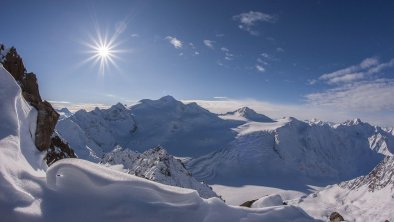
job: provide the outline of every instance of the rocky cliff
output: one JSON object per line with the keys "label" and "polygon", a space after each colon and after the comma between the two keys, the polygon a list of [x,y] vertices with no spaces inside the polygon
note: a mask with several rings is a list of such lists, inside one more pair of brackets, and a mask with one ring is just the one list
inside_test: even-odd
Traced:
{"label": "rocky cliff", "polygon": [[33,72],[27,73],[22,59],[17,52],[16,48],[12,47],[8,49],[2,44],[0,44],[1,63],[6,70],[12,75],[21,87],[24,99],[38,111],[36,131],[35,132],[35,145],[39,151],[46,151],[46,155],[45,159],[48,165],[49,165],[58,160],[64,158],[76,157],[74,152],[57,134],[54,130],[59,117],[59,115],[54,109],[49,102],[42,100],[40,94],[36,76]]}

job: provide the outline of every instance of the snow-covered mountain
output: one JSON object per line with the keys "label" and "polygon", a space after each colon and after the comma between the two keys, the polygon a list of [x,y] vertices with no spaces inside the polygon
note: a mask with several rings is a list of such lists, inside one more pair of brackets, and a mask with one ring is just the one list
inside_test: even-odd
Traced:
{"label": "snow-covered mountain", "polygon": [[349,181],[343,182],[337,185],[331,185],[317,192],[301,198],[288,202],[291,204],[302,208],[311,215],[318,219],[326,220],[332,211],[338,212],[348,221],[394,221],[394,157],[387,156],[368,174]]}
{"label": "snow-covered mountain", "polygon": [[111,165],[122,165],[123,171],[127,173],[164,184],[196,190],[202,198],[217,197],[217,194],[206,184],[199,182],[193,178],[191,173],[187,170],[181,161],[168,154],[166,150],[160,147],[154,148],[141,153],[135,152],[129,149],[124,149],[118,145],[112,152],[106,153],[101,162],[102,164]]}
{"label": "snow-covered mountain", "polygon": [[288,175],[299,178],[308,178],[316,181],[320,181],[322,185],[356,177],[367,173],[386,155],[392,155],[394,151],[394,136],[388,131],[376,126],[372,126],[357,119],[338,124],[328,123],[320,121],[301,121],[294,118],[283,118],[275,121],[248,108],[242,108],[224,115],[213,114],[194,103],[184,104],[169,96],[156,100],[143,100],[128,109],[119,103],[109,109],[97,109],[91,112],[79,111],[67,119],[59,121],[57,129],[60,133],[74,148],[79,156],[85,157],[99,161],[101,156],[118,145],[141,152],[161,144],[171,155],[193,157],[187,164],[188,168],[197,179],[212,182],[229,177],[249,176],[260,178],[281,175]]}
{"label": "snow-covered mountain", "polygon": [[235,179],[240,177],[265,178],[285,177],[300,180],[304,177],[313,179],[312,183],[318,181],[325,183],[339,181],[366,174],[383,158],[383,154],[392,155],[394,149],[393,138],[390,134],[378,127],[374,127],[357,119],[336,125],[300,121],[294,118],[284,118],[272,123],[249,122],[240,126],[236,129],[238,133],[236,138],[224,148],[212,153],[188,162],[188,167],[196,178],[211,183],[218,183],[222,180]]}
{"label": "snow-covered mountain", "polygon": [[228,206],[217,198],[203,199],[193,190],[164,185],[131,175],[116,171],[109,168],[80,159],[67,159],[59,160],[48,168],[43,160],[44,155],[36,147],[34,141],[37,119],[37,111],[28,104],[23,97],[19,86],[8,72],[0,64],[0,201],[0,213],[2,221],[57,221],[61,222],[66,221],[177,221],[203,222],[224,221],[314,221],[299,208],[291,206],[257,209],[246,209]]}
{"label": "snow-covered mountain", "polygon": [[248,121],[261,122],[274,122],[274,120],[262,114],[256,113],[254,110],[247,107],[243,107],[241,108],[231,112],[228,112],[224,114],[220,114],[219,117],[230,120]]}
{"label": "snow-covered mountain", "polygon": [[61,134],[63,138],[67,140],[80,158],[96,161],[99,161],[104,153],[112,150],[117,145],[126,146],[128,143],[133,133],[137,130],[137,126],[133,117],[123,104],[119,103],[107,109],[101,109],[97,108],[90,112],[84,110],[80,110],[68,118],[60,120],[59,121],[56,127],[57,131]]}
{"label": "snow-covered mountain", "polygon": [[135,133],[130,139],[129,147],[141,151],[160,145],[166,148],[171,155],[180,156],[184,156],[195,157],[212,152],[222,147],[234,138],[235,132],[230,129],[235,125],[227,121],[223,120],[216,115],[201,107],[195,103],[185,104],[176,100],[170,96],[166,96],[157,100],[142,100],[137,104],[129,108],[130,112],[134,115],[138,128]]}
{"label": "snow-covered mountain", "polygon": [[170,96],[166,96],[158,100],[142,100],[137,104],[129,108],[124,107],[122,104],[118,104],[108,109],[101,109],[97,108],[89,113],[84,110],[80,110],[70,117],[59,121],[57,127],[58,132],[72,145],[79,156],[84,158],[97,159],[95,156],[101,157],[103,152],[108,152],[118,145],[124,147],[128,147],[141,152],[159,145],[164,147],[173,155],[194,157],[209,153],[222,147],[234,138],[235,132],[230,128],[236,126],[233,122],[226,121],[197,105],[196,103],[184,104]]}
{"label": "snow-covered mountain", "polygon": [[67,118],[71,116],[72,115],[74,114],[69,110],[66,108],[62,108],[60,109],[56,109],[57,113],[61,116],[59,116],[59,120],[62,120]]}

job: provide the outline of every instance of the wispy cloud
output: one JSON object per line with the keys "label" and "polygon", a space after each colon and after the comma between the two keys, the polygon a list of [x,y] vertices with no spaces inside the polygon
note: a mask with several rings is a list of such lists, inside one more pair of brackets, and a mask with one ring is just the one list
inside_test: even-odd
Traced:
{"label": "wispy cloud", "polygon": [[189,46],[192,50],[193,51],[193,55],[197,55],[201,54],[197,51],[197,47],[191,42],[190,41]]}
{"label": "wispy cloud", "polygon": [[262,65],[256,64],[256,66],[255,66],[257,71],[261,72],[265,72],[265,69]]}
{"label": "wispy cloud", "polygon": [[[329,84],[334,84],[350,82],[362,79],[366,77],[366,75],[376,73],[381,70],[388,67],[388,64],[384,63],[379,63],[379,60],[375,57],[370,57],[372,58],[367,58],[362,61],[361,63],[344,68],[333,72],[324,74],[319,77],[319,80],[324,81]],[[381,67],[377,71],[376,67]],[[391,65],[394,65],[394,61],[393,64]]]}
{"label": "wispy cloud", "polygon": [[326,84],[330,87],[322,91],[305,95],[306,103],[312,106],[317,106],[335,112],[342,112],[351,113],[359,115],[369,116],[368,118],[380,119],[380,123],[383,123],[384,118],[388,118],[386,113],[392,113],[394,110],[394,100],[390,99],[394,93],[394,78],[382,78],[382,72],[386,69],[394,67],[394,58],[387,62],[381,62],[375,57],[371,57],[363,60],[358,64],[354,65],[332,72],[323,74],[317,79],[309,80],[308,83],[312,85],[321,82]]}
{"label": "wispy cloud", "polygon": [[274,16],[264,13],[256,11],[252,11],[248,12],[242,13],[241,14],[233,16],[233,19],[239,22],[239,23],[238,27],[243,30],[248,31],[250,34],[255,35],[259,35],[259,31],[254,30],[254,28],[257,24],[261,22],[266,22],[273,23],[277,20]]}
{"label": "wispy cloud", "polygon": [[136,38],[140,36],[139,34],[135,33],[134,33],[130,35],[132,38]]}
{"label": "wispy cloud", "polygon": [[169,36],[168,35],[165,39],[169,41],[169,43],[175,47],[177,49],[178,49],[182,48],[183,44],[181,40],[180,40],[175,37]]}
{"label": "wispy cloud", "polygon": [[235,99],[228,98],[221,100],[187,100],[182,102],[188,103],[191,102],[195,102],[214,113],[225,113],[229,111],[233,111],[239,108],[247,106],[258,112],[270,116],[268,117],[277,118],[288,117],[292,116],[302,120],[310,120],[316,118],[324,121],[343,122],[357,117],[372,124],[384,126],[394,126],[394,116],[390,113],[388,114],[383,112],[376,116],[376,113],[356,112],[352,112],[345,110],[339,110],[332,107],[324,107],[306,103],[298,105],[281,104],[251,99]]}
{"label": "wispy cloud", "polygon": [[363,81],[347,84],[327,90],[327,91],[316,93],[306,95],[307,102],[314,105],[319,106],[351,111],[355,112],[358,111],[366,112],[389,111],[394,111],[394,100],[390,99],[394,93],[394,79],[377,79],[372,81]]}
{"label": "wispy cloud", "polygon": [[214,45],[215,41],[209,40],[203,40],[203,43],[208,47],[212,49],[214,49]]}
{"label": "wispy cloud", "polygon": [[47,101],[52,104],[52,103],[55,104],[69,104],[72,102],[64,101]]}
{"label": "wispy cloud", "polygon": [[266,68],[269,64],[267,60],[272,61],[276,60],[273,57],[267,53],[260,53],[259,57],[256,60],[257,64],[255,66],[256,70],[260,72],[265,72],[266,70]]}
{"label": "wispy cloud", "polygon": [[221,47],[220,49],[224,54],[224,59],[229,61],[233,60],[234,54],[231,53],[229,49],[225,47]]}
{"label": "wispy cloud", "polygon": [[229,52],[230,50],[229,49],[225,47],[221,47],[221,51],[225,52]]}
{"label": "wispy cloud", "polygon": [[83,109],[87,111],[89,111],[93,110],[97,107],[103,109],[109,108],[110,106],[105,104],[97,103],[69,103],[71,102],[64,103],[61,101],[50,101],[50,102],[55,109],[67,108],[68,109],[73,113],[79,110]]}
{"label": "wispy cloud", "polygon": [[213,97],[214,99],[219,100],[227,100],[228,98],[229,97],[220,96],[217,96]]}

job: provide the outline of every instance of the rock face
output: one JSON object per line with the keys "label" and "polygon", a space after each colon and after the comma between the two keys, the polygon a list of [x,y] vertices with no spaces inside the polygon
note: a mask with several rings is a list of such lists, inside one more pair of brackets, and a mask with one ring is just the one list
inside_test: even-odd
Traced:
{"label": "rock face", "polygon": [[386,186],[391,186],[391,189],[394,189],[394,156],[386,156],[369,174],[365,176],[361,176],[355,179],[348,181],[343,182],[338,185],[343,188],[347,188],[351,190],[355,190],[365,185],[369,186],[368,187],[368,191],[373,192],[388,187]]}
{"label": "rock face", "polygon": [[49,166],[58,160],[66,158],[75,158],[76,156],[74,152],[69,146],[69,145],[62,140],[57,134],[56,131],[53,136],[51,138],[51,143],[49,149],[47,150],[47,154],[45,158],[46,161],[48,166]]}
{"label": "rock face", "polygon": [[191,173],[187,170],[181,161],[168,154],[166,150],[160,147],[158,147],[148,150],[143,153],[139,153],[134,151],[117,146],[112,152],[105,154],[101,162],[102,164],[106,164],[107,166],[114,165],[123,165],[124,171],[130,174],[168,185],[192,189],[196,190],[202,198],[218,197],[216,193],[206,184],[200,182],[193,178]]}
{"label": "rock face", "polygon": [[240,205],[242,207],[246,207],[251,208],[252,204],[258,200],[256,199],[254,200],[247,201],[245,202]]}
{"label": "rock face", "polygon": [[[15,79],[21,87],[24,99],[31,105],[36,108],[38,112],[37,121],[37,125],[35,135],[35,144],[38,150],[43,151],[48,151],[46,158],[48,166],[55,161],[67,157],[76,157],[71,148],[58,137],[52,137],[59,115],[53,108],[49,102],[43,101],[40,95],[36,75],[33,73],[27,73],[21,58],[13,46],[3,57],[1,61],[4,67]],[[53,152],[54,147],[58,147],[57,152]],[[1,45],[1,52],[3,52],[5,47]]]}
{"label": "rock face", "polygon": [[36,137],[35,143],[38,149],[41,151],[48,149],[51,145],[51,136],[54,131],[59,115],[47,101],[43,101],[45,102],[40,102],[36,108],[37,108],[38,112],[37,122]]}
{"label": "rock face", "polygon": [[337,222],[344,221],[344,219],[338,212],[334,212],[330,215],[329,220],[330,218],[330,222]]}
{"label": "rock face", "polygon": [[15,79],[19,82],[22,82],[26,69],[25,68],[23,62],[21,58],[14,47],[12,47],[5,56],[3,65],[6,70],[12,74]]}

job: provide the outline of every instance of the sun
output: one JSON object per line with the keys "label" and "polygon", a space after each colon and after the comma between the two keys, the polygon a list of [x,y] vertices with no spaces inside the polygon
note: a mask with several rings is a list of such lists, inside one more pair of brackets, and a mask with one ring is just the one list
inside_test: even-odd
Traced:
{"label": "sun", "polygon": [[97,55],[104,59],[109,57],[111,53],[110,48],[104,45],[104,46],[99,47],[97,51]]}
{"label": "sun", "polygon": [[127,52],[127,50],[123,50],[119,49],[119,42],[116,35],[113,35],[110,39],[106,36],[100,35],[98,31],[96,38],[91,37],[91,42],[84,42],[82,43],[90,49],[86,52],[90,54],[90,55],[83,63],[91,62],[92,61],[94,65],[98,65],[98,69],[100,76],[104,76],[109,70],[110,66],[112,66],[119,69],[115,61],[117,59],[119,59],[118,55],[123,52]]}

